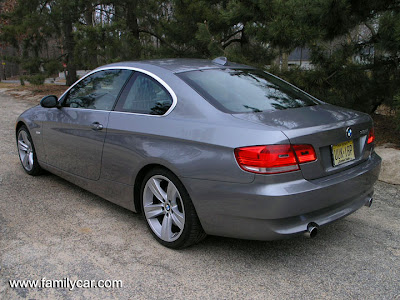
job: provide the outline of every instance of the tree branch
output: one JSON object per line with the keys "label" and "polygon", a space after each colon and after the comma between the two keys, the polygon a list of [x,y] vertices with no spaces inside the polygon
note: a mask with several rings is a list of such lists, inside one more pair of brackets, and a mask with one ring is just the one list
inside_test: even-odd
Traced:
{"label": "tree branch", "polygon": [[235,38],[237,39],[232,39],[222,45],[223,50],[224,49],[230,45],[231,43],[236,42],[240,42],[238,43],[242,42],[242,39],[240,38]]}
{"label": "tree branch", "polygon": [[183,52],[179,49],[175,47],[169,43],[166,42],[165,39],[164,39],[157,34],[146,29],[141,28],[141,29],[138,30],[140,34],[141,33],[146,33],[150,35],[155,37],[156,38],[163,44],[164,44],[169,47],[173,50],[179,53],[181,53]]}
{"label": "tree branch", "polygon": [[365,25],[370,31],[372,35],[373,36],[377,35],[376,34],[376,31],[372,24],[368,22],[363,23],[365,24]]}
{"label": "tree branch", "polygon": [[239,30],[238,30],[224,38],[219,42],[222,43],[223,43],[227,41],[234,36],[239,33],[243,31],[244,28],[243,28]]}

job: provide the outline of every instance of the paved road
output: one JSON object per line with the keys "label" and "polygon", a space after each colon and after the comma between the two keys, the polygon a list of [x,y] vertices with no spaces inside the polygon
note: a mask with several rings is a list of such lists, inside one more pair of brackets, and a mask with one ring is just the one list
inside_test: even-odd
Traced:
{"label": "paved road", "polygon": [[[108,299],[112,298],[125,299],[187,299],[196,298],[227,299],[232,298],[259,299],[322,299],[400,299],[400,186],[377,183],[375,201],[371,209],[363,208],[347,218],[322,229],[316,239],[309,240],[304,238],[271,242],[259,242],[210,237],[200,244],[182,251],[169,250],[156,243],[147,231],[144,221],[140,216],[114,205],[53,175],[34,177],[27,176],[20,166],[15,147],[13,128],[16,116],[31,105],[0,94],[0,299]],[[75,289],[71,291],[64,289],[12,289],[7,285],[10,279],[43,279],[102,279],[123,280],[123,287],[119,289]]]}

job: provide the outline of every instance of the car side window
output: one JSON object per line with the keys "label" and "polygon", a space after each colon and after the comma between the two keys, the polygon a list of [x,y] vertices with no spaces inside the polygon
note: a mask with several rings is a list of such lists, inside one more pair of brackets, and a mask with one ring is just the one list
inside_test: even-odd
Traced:
{"label": "car side window", "polygon": [[149,76],[139,72],[137,72],[135,77],[132,82],[128,83],[123,93],[119,102],[116,107],[117,111],[156,115],[162,115],[166,113],[171,106],[173,102],[171,95],[159,82]]}
{"label": "car side window", "polygon": [[80,108],[100,110],[112,110],[115,103],[122,88],[132,73],[130,70],[125,70],[118,69],[114,70],[103,70],[90,75],[79,82],[69,91],[65,101],[63,101],[63,107]]}

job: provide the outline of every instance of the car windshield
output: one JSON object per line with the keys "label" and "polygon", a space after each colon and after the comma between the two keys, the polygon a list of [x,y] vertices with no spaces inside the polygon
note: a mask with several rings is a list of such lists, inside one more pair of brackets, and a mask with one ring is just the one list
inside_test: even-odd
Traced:
{"label": "car windshield", "polygon": [[177,75],[193,88],[208,101],[220,110],[231,113],[260,112],[270,110],[279,110],[309,106],[315,105],[319,104],[317,100],[293,86],[274,76],[259,70],[249,69],[209,69],[184,72]]}

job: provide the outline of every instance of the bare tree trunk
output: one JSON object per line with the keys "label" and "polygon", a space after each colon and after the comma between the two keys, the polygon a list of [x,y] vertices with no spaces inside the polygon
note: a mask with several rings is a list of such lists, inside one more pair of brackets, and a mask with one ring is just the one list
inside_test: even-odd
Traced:
{"label": "bare tree trunk", "polygon": [[127,11],[126,9],[127,17],[127,25],[130,31],[135,38],[139,39],[139,29],[137,17],[137,13],[136,13],[138,1],[136,0],[130,0],[129,2],[128,0],[126,5]]}
{"label": "bare tree trunk", "polygon": [[285,72],[288,71],[288,58],[289,56],[287,52],[283,52],[282,55],[282,64],[281,71]]}
{"label": "bare tree trunk", "polygon": [[76,67],[74,59],[74,53],[75,43],[73,35],[73,30],[72,21],[69,17],[64,17],[63,23],[64,43],[64,48],[66,51],[66,62],[67,66],[66,70],[67,72],[66,81],[66,85],[71,85],[77,80],[77,76]]}
{"label": "bare tree trunk", "polygon": [[303,54],[303,47],[301,47],[300,50],[300,62],[299,66],[301,67],[302,66]]}
{"label": "bare tree trunk", "polygon": [[[98,66],[97,49],[97,45],[98,44],[94,43],[88,47],[88,67],[90,68],[94,68]],[[87,26],[93,27],[94,25],[94,7],[90,0],[88,1],[85,8],[85,14],[84,14],[86,25]]]}
{"label": "bare tree trunk", "polygon": [[91,2],[87,2],[84,17],[85,15],[85,21],[87,26],[93,26],[93,20],[94,8]]}
{"label": "bare tree trunk", "polygon": [[130,0],[126,2],[126,20],[127,26],[129,30],[132,35],[137,41],[137,45],[135,53],[132,55],[134,55],[133,59],[140,58],[141,54],[141,49],[139,36],[140,32],[139,29],[137,13],[138,5],[138,0]]}

